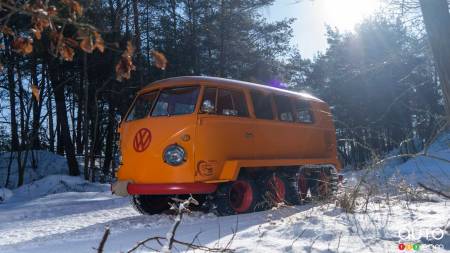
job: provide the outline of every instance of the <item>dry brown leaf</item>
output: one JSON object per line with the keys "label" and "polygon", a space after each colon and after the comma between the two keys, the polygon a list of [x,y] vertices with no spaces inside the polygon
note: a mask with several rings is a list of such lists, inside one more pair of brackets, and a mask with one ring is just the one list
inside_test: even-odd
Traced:
{"label": "dry brown leaf", "polygon": [[34,24],[34,28],[39,30],[42,31],[46,28],[50,26],[50,22],[49,19],[45,18],[35,17],[33,17],[32,22]]}
{"label": "dry brown leaf", "polygon": [[35,84],[32,84],[31,87],[33,96],[35,97],[36,101],[39,101],[40,97],[40,91],[39,87]]}
{"label": "dry brown leaf", "polygon": [[129,79],[131,76],[131,71],[134,71],[136,68],[132,61],[132,56],[134,52],[134,48],[131,42],[129,40],[127,44],[127,49],[123,52],[121,57],[115,68],[116,74],[116,78],[118,81],[122,81],[124,79]]}
{"label": "dry brown leaf", "polygon": [[33,42],[32,38],[26,37],[19,37],[15,39],[14,39],[11,45],[12,45],[14,51],[23,55],[25,55],[30,54],[33,50]]}
{"label": "dry brown leaf", "polygon": [[79,45],[77,41],[75,39],[71,38],[65,38],[65,40],[64,40],[66,44],[73,48],[77,48]]}
{"label": "dry brown leaf", "polygon": [[1,29],[1,32],[7,35],[14,36],[15,36],[15,34],[13,30],[9,27],[5,25],[5,27],[4,25]]}
{"label": "dry brown leaf", "polygon": [[83,12],[83,7],[76,1],[72,1],[72,9],[78,16],[82,16]]}
{"label": "dry brown leaf", "polygon": [[75,53],[73,49],[64,43],[59,47],[59,53],[62,59],[66,61],[72,61]]}
{"label": "dry brown leaf", "polygon": [[64,37],[62,33],[54,31],[53,31],[50,33],[50,37],[53,43],[56,45],[63,41]]}
{"label": "dry brown leaf", "polygon": [[68,6],[71,12],[78,16],[82,16],[83,12],[83,7],[77,1],[73,0],[62,0],[62,2]]}
{"label": "dry brown leaf", "polygon": [[155,61],[155,66],[160,69],[164,71],[167,66],[167,62],[168,62],[164,54],[160,52],[153,50],[151,53]]}
{"label": "dry brown leaf", "polygon": [[132,41],[128,41],[127,43],[127,47],[126,52],[123,53],[126,53],[131,56],[134,54],[134,47],[131,42]]}
{"label": "dry brown leaf", "polygon": [[47,9],[47,11],[48,15],[52,17],[57,15],[58,11],[56,7],[54,6],[49,6]]}
{"label": "dry brown leaf", "polygon": [[34,35],[37,40],[40,40],[42,36],[41,33],[41,31],[36,29],[31,29],[31,31]]}
{"label": "dry brown leaf", "polygon": [[100,34],[96,31],[94,31],[95,43],[94,48],[98,49],[101,53],[103,53],[105,48],[104,40],[102,38]]}
{"label": "dry brown leaf", "polygon": [[131,56],[122,56],[115,68],[116,72],[116,78],[118,81],[122,81],[124,79],[130,79],[131,75],[131,71],[134,71],[136,68],[132,61]]}
{"label": "dry brown leaf", "polygon": [[94,44],[93,46],[92,38],[89,36],[83,38],[80,44],[80,48],[84,51],[88,53],[92,53],[94,49]]}

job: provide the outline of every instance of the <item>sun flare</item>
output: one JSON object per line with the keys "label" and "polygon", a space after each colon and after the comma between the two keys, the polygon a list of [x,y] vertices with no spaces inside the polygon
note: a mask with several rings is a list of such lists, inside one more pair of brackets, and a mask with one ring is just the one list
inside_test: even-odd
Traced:
{"label": "sun flare", "polygon": [[352,30],[354,26],[363,20],[364,18],[369,16],[375,12],[380,5],[380,0],[324,0],[324,7],[325,15],[327,16],[330,23],[329,24],[336,27],[341,30]]}

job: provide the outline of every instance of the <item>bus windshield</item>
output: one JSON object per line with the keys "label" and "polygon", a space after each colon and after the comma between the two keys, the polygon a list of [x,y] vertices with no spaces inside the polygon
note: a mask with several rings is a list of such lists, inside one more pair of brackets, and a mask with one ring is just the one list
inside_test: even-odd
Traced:
{"label": "bus windshield", "polygon": [[151,114],[152,117],[157,116],[168,116],[177,115],[190,114],[194,112],[197,99],[199,91],[199,87],[194,87],[182,87],[170,88],[162,90],[159,95],[155,106]]}

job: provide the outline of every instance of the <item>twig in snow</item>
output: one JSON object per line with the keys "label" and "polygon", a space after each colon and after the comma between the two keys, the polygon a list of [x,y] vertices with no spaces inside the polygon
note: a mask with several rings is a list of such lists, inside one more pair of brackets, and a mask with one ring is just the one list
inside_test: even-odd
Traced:
{"label": "twig in snow", "polygon": [[[216,248],[212,248],[208,247],[180,241],[176,239],[173,239],[173,243],[188,247],[188,248],[196,250],[200,250],[208,252],[232,252],[234,251],[230,249]],[[133,252],[136,250],[140,247],[142,246],[146,247],[145,243],[152,241],[157,241],[160,246],[164,245],[162,241],[167,239],[167,238],[159,236],[155,236],[157,237],[152,237],[144,240],[135,245],[133,248],[126,252],[129,253]]]}
{"label": "twig in snow", "polygon": [[320,236],[319,234],[317,237],[315,237],[311,244],[308,252],[312,252],[313,245],[314,245],[316,241]]}
{"label": "twig in snow", "polygon": [[293,241],[291,244],[291,248],[292,248],[294,244],[297,240],[301,238],[301,237],[304,233],[306,230],[305,228]]}
{"label": "twig in snow", "polygon": [[[190,211],[188,208],[191,204],[198,205],[198,202],[191,196],[186,200],[182,200],[174,198],[171,199],[175,202],[170,204],[173,211],[174,209],[177,214],[175,221],[172,227],[166,235],[166,237],[159,236],[148,238],[144,240],[137,243],[134,247],[127,251],[127,253],[135,252],[140,246],[149,248],[145,244],[152,241],[156,241],[161,247],[161,252],[172,252],[173,246],[177,244],[187,247],[188,249],[199,250],[207,252],[233,252],[233,250],[227,248],[231,242],[234,237],[235,231],[232,238],[226,248],[217,248],[219,247],[212,248],[204,246],[194,244],[195,240],[198,240],[199,232],[191,242],[185,242],[175,239],[176,230],[177,230],[181,222],[184,213],[189,213]],[[165,243],[162,242],[165,240]]]}
{"label": "twig in snow", "polygon": [[97,250],[98,253],[103,253],[103,250],[106,242],[109,236],[110,232],[110,228],[107,226],[104,233],[101,241],[100,242],[99,246]]}
{"label": "twig in snow", "polygon": [[342,232],[340,232],[339,236],[338,243],[336,251],[338,253],[339,251],[340,245],[342,234]]}
{"label": "twig in snow", "polygon": [[177,215],[175,219],[175,221],[171,229],[166,235],[166,240],[167,240],[166,244],[162,247],[162,252],[171,252],[173,245],[176,231],[180,224],[184,213],[189,212],[191,211],[187,208],[192,204],[197,205],[199,204],[197,200],[196,200],[191,196],[186,200],[182,200],[174,198],[173,197],[174,203],[170,203],[171,207],[170,209],[176,211]]}
{"label": "twig in snow", "polygon": [[439,195],[448,199],[450,199],[450,195],[447,194],[443,192],[429,187],[421,183],[418,183],[419,185],[420,186],[426,190]]}
{"label": "twig in snow", "polygon": [[239,216],[236,216],[236,224],[235,229],[232,229],[232,235],[230,239],[226,245],[224,249],[225,250],[230,250],[229,248],[235,237],[238,230],[239,220]]}

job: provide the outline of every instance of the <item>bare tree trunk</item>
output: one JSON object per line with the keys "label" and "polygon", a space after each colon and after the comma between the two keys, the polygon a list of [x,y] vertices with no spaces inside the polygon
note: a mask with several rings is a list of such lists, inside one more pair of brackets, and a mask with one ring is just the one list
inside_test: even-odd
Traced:
{"label": "bare tree trunk", "polygon": [[[42,96],[39,96],[39,98],[34,97],[33,95],[32,102],[33,118],[32,122],[31,143],[33,149],[39,149],[40,147],[39,133],[40,123],[41,106]],[[31,77],[33,82],[35,86],[40,86],[40,87],[42,91],[43,85],[39,85],[38,80],[36,55],[34,54],[33,53],[31,68]]]}
{"label": "bare tree trunk", "polygon": [[98,104],[98,99],[96,93],[94,100],[95,105],[94,108],[95,110],[93,122],[91,130],[91,140],[92,138],[91,147],[89,152],[90,160],[89,162],[90,166],[90,175],[89,180],[93,182],[95,181],[95,171],[96,167],[95,160],[97,153],[100,149],[100,141],[98,141],[102,138],[99,138],[100,133],[99,114],[101,114],[101,111],[99,113],[99,107],[101,109]]}
{"label": "bare tree trunk", "polygon": [[[11,131],[11,151],[17,151],[19,148],[18,129],[16,117],[17,117],[16,112],[15,88],[14,67],[14,63],[13,65],[11,61],[10,64],[7,64],[8,68],[7,69],[8,87],[9,95],[10,115]],[[9,56],[12,61],[11,57],[13,56]],[[8,48],[8,46],[5,47]]]}
{"label": "bare tree trunk", "polygon": [[[59,118],[57,112],[56,115],[56,135],[57,139],[56,144],[56,153],[62,156],[64,156],[64,145],[63,138],[61,132],[61,118]],[[55,98],[55,103],[57,107],[58,105],[56,102],[56,95]]]}
{"label": "bare tree trunk", "polygon": [[224,21],[225,15],[225,5],[224,0],[221,0],[220,9],[220,44],[219,63],[219,77],[224,77],[225,55],[225,38],[224,34],[225,24],[224,25],[225,19]]}
{"label": "bare tree trunk", "polygon": [[114,107],[111,105],[109,105],[108,116],[107,134],[105,146],[105,158],[103,168],[103,175],[107,175],[111,174],[111,162],[113,158],[114,133],[115,125],[115,116]]}
{"label": "bare tree trunk", "polygon": [[[178,21],[177,16],[177,4],[176,0],[170,0],[170,6],[172,22],[172,46],[173,54],[171,55],[178,55],[178,51],[177,38],[178,40],[177,25]],[[175,75],[178,75],[179,71],[178,68],[179,63],[176,59],[172,59],[172,67],[175,71]]]}
{"label": "bare tree trunk", "polygon": [[49,142],[49,147],[51,152],[55,152],[55,140],[53,114],[52,94],[52,90],[48,81],[47,77],[45,77],[47,89],[47,102],[48,122]]}
{"label": "bare tree trunk", "polygon": [[19,66],[16,67],[16,71],[18,74],[17,83],[19,90],[18,95],[19,93],[19,105],[20,125],[20,135],[21,139],[20,143],[21,147],[20,149],[23,150],[26,145],[26,143],[28,140],[28,135],[27,137],[28,130],[26,126],[25,107],[25,103],[24,90],[22,82],[22,72],[19,68]]}
{"label": "bare tree trunk", "polygon": [[84,155],[84,177],[87,181],[89,178],[89,137],[88,133],[89,129],[89,118],[88,114],[89,96],[89,85],[87,73],[87,54],[83,52],[83,67],[84,93],[83,98],[84,96],[84,114],[83,133]]}
{"label": "bare tree trunk", "polygon": [[[76,145],[76,153],[80,156],[83,152],[82,134],[83,110],[85,109],[83,105],[84,95],[83,89],[84,85],[84,69],[80,72],[81,79],[79,84],[78,93],[77,110],[76,131],[76,141],[75,139]],[[84,63],[83,66],[84,67]]]}
{"label": "bare tree trunk", "polygon": [[420,4],[426,29],[433,54],[436,67],[438,71],[441,88],[444,95],[446,115],[447,115],[447,122],[450,122],[450,15],[447,0],[420,0]]}
{"label": "bare tree trunk", "polygon": [[75,155],[75,148],[73,144],[68,123],[67,109],[66,104],[64,93],[64,86],[61,82],[61,69],[57,66],[59,66],[57,60],[53,59],[49,66],[49,73],[55,97],[57,120],[60,126],[60,137],[63,142],[66,158],[68,163],[69,171],[70,176],[78,176],[80,173]]}
{"label": "bare tree trunk", "polygon": [[139,1],[135,0],[132,0],[133,9],[134,27],[135,37],[134,42],[136,47],[137,63],[137,72],[139,83],[141,87],[144,85],[143,74],[143,59],[141,45],[141,34],[139,22],[139,12],[137,2]]}

